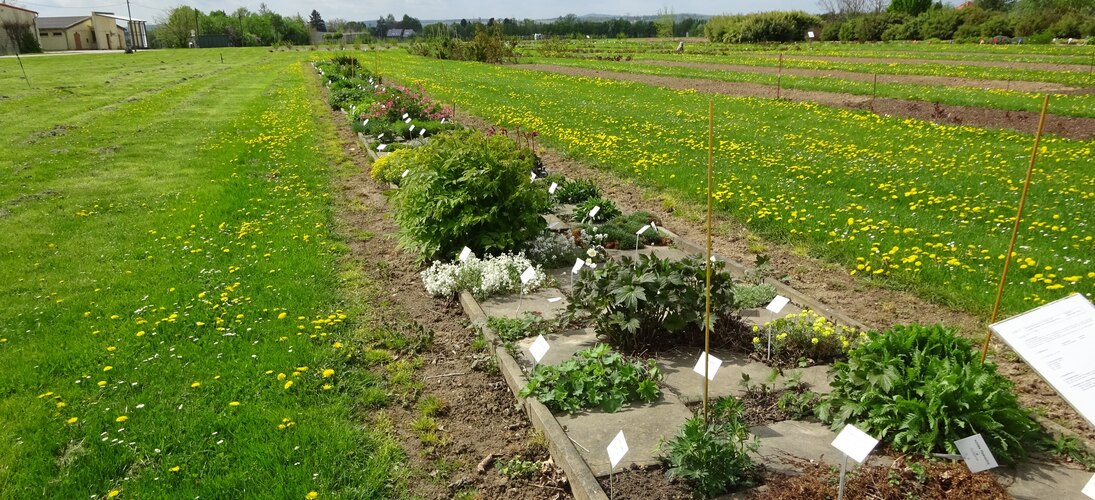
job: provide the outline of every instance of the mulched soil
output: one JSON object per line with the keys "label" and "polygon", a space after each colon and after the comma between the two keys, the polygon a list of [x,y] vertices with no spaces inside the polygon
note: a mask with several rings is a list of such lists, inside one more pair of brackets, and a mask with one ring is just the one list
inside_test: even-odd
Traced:
{"label": "mulched soil", "polygon": [[[550,461],[549,455],[500,375],[472,369],[478,356],[468,347],[475,335],[465,326],[466,319],[459,305],[451,301],[434,299],[425,293],[418,275],[420,268],[408,254],[397,249],[394,236],[396,232],[382,188],[368,178],[367,156],[341,113],[331,113],[331,120],[336,124],[344,147],[358,168],[357,175],[339,180],[337,201],[340,219],[348,234],[356,235],[350,242],[350,258],[361,266],[371,279],[380,281],[389,294],[386,303],[376,304],[375,310],[381,322],[411,321],[424,331],[432,332],[433,340],[420,354],[425,363],[414,373],[426,384],[416,400],[432,395],[444,403],[445,409],[437,418],[444,445],[424,448],[409,424],[418,417],[415,401],[385,409],[407,452],[409,494],[417,498],[448,499],[461,492],[475,490],[480,498],[547,499],[572,498],[565,477]],[[499,460],[520,456],[525,460],[541,462],[541,471],[528,479],[511,479],[500,474],[492,464],[479,471],[479,465],[491,454]]]}
{"label": "mulched soil", "polygon": [[611,486],[613,496],[616,500],[689,500],[693,498],[692,489],[686,484],[679,480],[671,481],[667,479],[665,466],[640,466],[636,465],[616,472],[611,479],[611,485],[609,477],[598,478],[598,482],[606,494],[609,494]]}
{"label": "mulched soil", "polygon": [[[845,499],[904,500],[909,498],[928,499],[958,499],[1003,500],[1011,498],[990,472],[971,474],[963,463],[938,463],[916,462],[912,465],[897,459],[891,466],[872,466],[860,468],[847,474],[845,490]],[[836,499],[838,495],[839,469],[819,467],[815,464],[804,464],[803,474],[795,476],[771,474],[766,478],[766,487],[746,497],[760,500]]]}
{"label": "mulched soil", "polygon": [[[881,115],[918,119],[948,125],[963,125],[993,129],[1009,129],[1033,135],[1037,131],[1039,114],[1034,112],[1014,111],[967,106],[948,106],[922,101],[884,98],[829,92],[783,89],[780,93],[781,98],[797,101],[814,102],[829,106],[868,110]],[[775,98],[777,91],[775,86],[751,83],[726,82],[713,80],[617,72],[544,64],[523,64],[519,68],[577,76],[593,77],[642,83],[680,90],[687,90],[724,95]],[[1044,133],[1072,139],[1086,140],[1095,137],[1095,119],[1088,118],[1047,115]]]}

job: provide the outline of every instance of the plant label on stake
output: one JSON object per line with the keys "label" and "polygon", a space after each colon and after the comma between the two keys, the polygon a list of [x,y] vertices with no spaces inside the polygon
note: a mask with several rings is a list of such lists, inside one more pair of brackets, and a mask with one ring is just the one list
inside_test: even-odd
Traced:
{"label": "plant label on stake", "polygon": [[879,441],[856,427],[848,423],[832,443],[832,446],[836,448],[846,455],[854,460],[858,463],[862,463],[877,445]]}
{"label": "plant label on stake", "polygon": [[369,119],[365,119],[362,125],[364,126],[368,125],[369,121]]}
{"label": "plant label on stake", "polygon": [[404,113],[401,118],[404,119],[410,118],[409,117],[409,113]]}
{"label": "plant label on stake", "polygon": [[409,128],[409,132],[413,132],[415,128],[415,125],[412,124]]}
{"label": "plant label on stake", "polygon": [[411,118],[407,118],[403,121],[405,121],[405,123],[410,124],[412,120]]}
{"label": "plant label on stake", "polygon": [[469,247],[465,246],[460,253],[458,257],[458,261],[463,261],[467,259],[472,253],[472,251]]}
{"label": "plant label on stake", "polygon": [[424,128],[420,128],[419,131],[419,136],[422,137],[426,133],[426,129]]}
{"label": "plant label on stake", "polygon": [[571,274],[576,274],[584,267],[585,263],[585,261],[580,258],[576,258],[576,260],[574,266],[572,267]]}
{"label": "plant label on stake", "polygon": [[535,173],[536,172],[531,172],[530,175],[530,181],[534,182],[535,181],[537,177]]}
{"label": "plant label on stake", "polygon": [[844,488],[847,471],[847,460],[850,456],[858,463],[862,463],[878,443],[878,441],[853,425],[848,424],[842,430],[831,444],[845,455],[842,464],[839,478],[838,495],[838,500],[843,500]]}
{"label": "plant label on stake", "polygon": [[1090,498],[1095,499],[1095,475],[1088,482],[1081,492]]}
{"label": "plant label on stake", "polygon": [[526,285],[536,277],[536,269],[530,265],[520,276],[521,281],[522,285]]}
{"label": "plant label on stake", "polygon": [[785,297],[778,295],[766,306],[767,310],[774,314],[778,314],[789,302],[789,299]]}
{"label": "plant label on stake", "polygon": [[595,206],[589,211],[588,216],[591,220],[593,220],[597,214],[601,209],[602,208],[598,205],[599,206]]}
{"label": "plant label on stake", "polygon": [[556,182],[552,182],[548,190],[549,194],[554,194],[554,193],[558,187],[558,185]]}
{"label": "plant label on stake", "polygon": [[377,146],[377,150],[380,151],[384,151],[386,148],[386,144],[380,144]]}
{"label": "plant label on stake", "polygon": [[542,334],[537,336],[537,337],[532,344],[529,349],[534,359],[537,364],[541,361],[550,348],[550,346]]}
{"label": "plant label on stake", "polygon": [[[714,356],[701,352],[698,360],[693,369],[694,372],[702,376],[705,374],[705,367],[708,380],[713,381],[717,372],[721,366],[722,360]],[[706,367],[704,362],[706,356]]]}
{"label": "plant label on stake", "polygon": [[975,435],[955,441],[954,443],[971,473],[976,473],[994,468],[998,466],[998,464],[980,433]]}
{"label": "plant label on stake", "polygon": [[619,463],[629,450],[623,431],[621,430],[610,443],[607,448],[610,464],[610,468],[614,469]]}
{"label": "plant label on stake", "polygon": [[406,169],[401,175],[402,178],[405,178],[409,173],[409,169]]}
{"label": "plant label on stake", "polygon": [[636,258],[638,258],[639,252],[640,243],[640,239],[641,235],[651,228],[650,223],[641,227],[636,233],[636,243],[635,252]]}

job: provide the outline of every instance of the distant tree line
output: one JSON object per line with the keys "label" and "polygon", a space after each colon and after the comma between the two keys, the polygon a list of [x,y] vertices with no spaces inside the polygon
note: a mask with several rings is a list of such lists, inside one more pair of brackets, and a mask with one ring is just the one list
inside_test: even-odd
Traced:
{"label": "distant tree line", "polygon": [[442,34],[462,39],[471,39],[480,30],[499,26],[501,34],[506,37],[515,37],[530,38],[537,34],[549,37],[561,37],[568,38],[589,36],[596,38],[641,38],[661,36],[700,36],[703,31],[703,20],[692,18],[677,20],[664,18],[655,20],[630,20],[621,18],[605,20],[584,20],[571,13],[551,21],[539,21],[528,19],[520,20],[509,18],[467,21],[466,19],[447,25],[440,23],[430,24],[424,28],[426,34],[436,36]]}
{"label": "distant tree line", "polygon": [[1091,0],[971,0],[954,7],[930,0],[821,0],[820,4],[827,12],[820,16],[797,12],[769,12],[732,16],[716,16],[706,23],[705,34],[711,41],[733,43],[806,41],[808,32],[814,31],[816,40],[838,41],[955,40],[966,42],[1009,42],[1016,38],[1023,38],[1024,43],[1047,43],[1055,39],[1074,39],[1095,37],[1095,3]]}
{"label": "distant tree line", "polygon": [[306,21],[299,16],[283,16],[269,10],[265,4],[261,4],[257,13],[241,7],[231,13],[215,9],[207,14],[188,6],[173,7],[164,17],[157,19],[157,27],[149,33],[151,44],[156,47],[173,48],[188,47],[196,36],[221,35],[226,36],[230,46],[261,46],[285,43],[302,45],[310,42],[310,30]]}

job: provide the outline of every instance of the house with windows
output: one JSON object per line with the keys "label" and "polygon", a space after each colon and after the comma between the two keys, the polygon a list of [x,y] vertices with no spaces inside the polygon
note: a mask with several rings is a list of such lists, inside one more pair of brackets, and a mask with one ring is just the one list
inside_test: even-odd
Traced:
{"label": "house with windows", "polygon": [[3,3],[0,3],[0,55],[15,54],[18,48],[20,53],[24,52],[35,51],[39,45],[37,23],[38,16],[37,12]]}
{"label": "house with windows", "polygon": [[[38,33],[43,51],[90,50],[123,50],[131,43],[134,48],[147,48],[147,32],[145,28],[146,21],[133,20],[115,15],[109,12],[94,12],[89,16],[38,17]],[[133,34],[132,42],[129,41],[128,32]]]}

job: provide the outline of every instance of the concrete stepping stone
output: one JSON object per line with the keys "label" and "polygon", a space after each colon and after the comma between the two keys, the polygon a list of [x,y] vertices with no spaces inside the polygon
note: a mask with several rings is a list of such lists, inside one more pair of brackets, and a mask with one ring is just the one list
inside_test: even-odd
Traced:
{"label": "concrete stepping stone", "polygon": [[[548,365],[557,365],[569,359],[580,350],[595,346],[598,342],[595,332],[590,328],[578,330],[569,330],[560,334],[544,336],[551,347],[541,360],[539,364]],[[535,340],[534,338],[526,338],[516,343],[522,355],[517,361],[526,374],[530,373],[535,363],[528,351]]]}
{"label": "concrete stepping stone", "polygon": [[672,394],[665,394],[662,399],[652,405],[636,404],[626,406],[614,413],[606,413],[599,410],[572,414],[556,414],[556,418],[566,431],[595,476],[602,477],[611,473],[606,448],[620,430],[624,431],[629,450],[617,466],[616,471],[634,465],[650,466],[660,463],[658,449],[662,442],[673,437],[687,419],[691,418],[692,412]]}
{"label": "concrete stepping stone", "polygon": [[[536,313],[546,320],[553,320],[566,310],[566,301],[564,293],[556,288],[545,288],[523,295],[510,295],[489,298],[479,302],[481,307],[488,316],[494,316],[516,318],[526,313]],[[563,299],[553,302],[548,301],[555,298]]]}
{"label": "concrete stepping stone", "polygon": [[[722,360],[723,364],[709,384],[708,390],[710,399],[731,396],[742,396],[747,391],[741,383],[743,373],[748,375],[752,384],[766,383],[773,369],[765,364],[753,360],[743,354],[720,349],[712,349],[711,355]],[[659,361],[665,376],[663,383],[685,403],[697,403],[703,400],[703,376],[692,371],[703,350],[697,349],[686,350],[682,349],[660,356]],[[770,385],[775,388],[783,387],[792,376],[796,376],[812,390],[821,393],[832,392],[827,380],[827,366],[816,366],[805,368],[786,369]]]}

